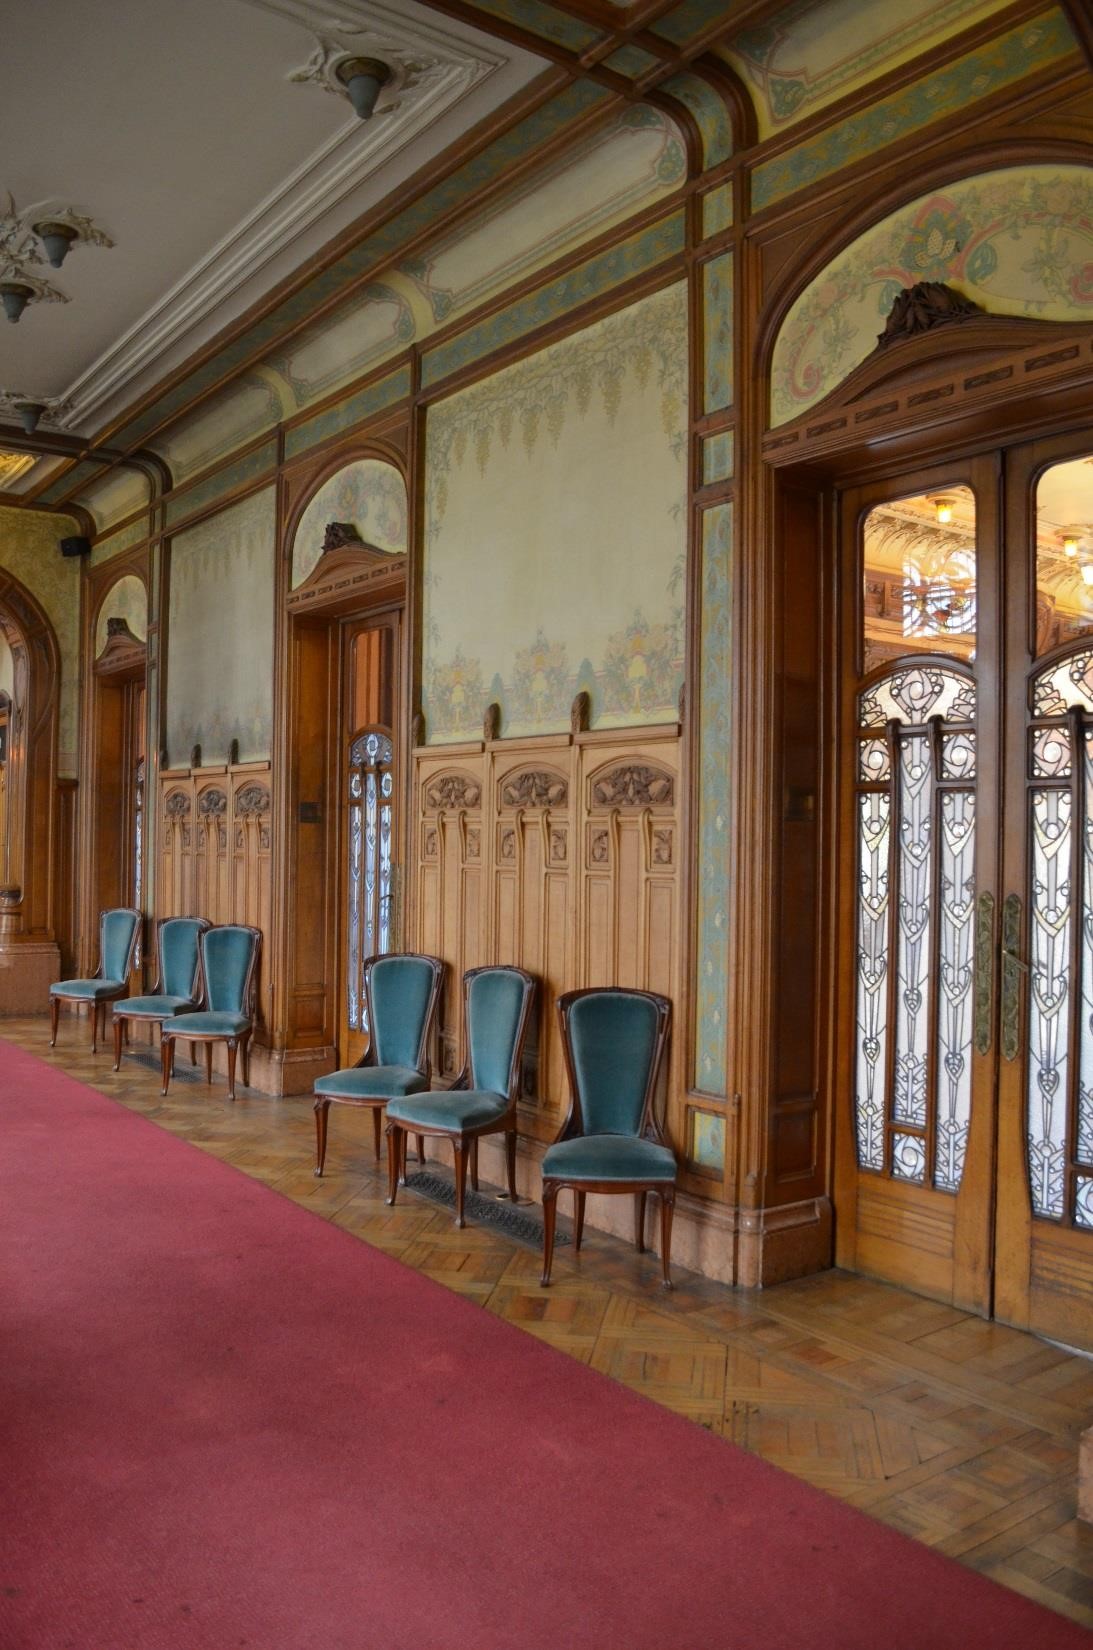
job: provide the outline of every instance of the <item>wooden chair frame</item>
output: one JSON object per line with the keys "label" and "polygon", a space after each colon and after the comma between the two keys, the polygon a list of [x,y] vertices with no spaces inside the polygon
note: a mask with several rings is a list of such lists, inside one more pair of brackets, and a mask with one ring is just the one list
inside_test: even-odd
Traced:
{"label": "wooden chair frame", "polygon": [[[660,1199],[662,1281],[665,1288],[671,1290],[670,1254],[676,1185],[660,1181],[569,1181],[562,1177],[544,1175],[542,1185],[544,1224],[544,1255],[541,1287],[550,1285],[555,1234],[557,1193],[564,1187],[573,1189],[575,1197],[574,1249],[581,1250],[587,1193],[635,1195],[635,1247],[640,1254],[645,1252],[644,1230],[647,1195],[651,1192]],[[671,1149],[656,1114],[655,1102],[662,1076],[671,1027],[672,1003],[660,994],[619,987],[598,987],[572,991],[559,997],[557,1002],[570,1092],[570,1108],[554,1144],[584,1135],[579,1090],[570,1041],[569,1021],[573,1006],[583,998],[609,993],[645,999],[656,1006],[657,1028],[636,1139],[647,1139],[656,1144]]]}
{"label": "wooden chair frame", "polygon": [[[431,1077],[431,1062],[428,1052],[429,1041],[432,1034],[446,965],[441,960],[423,953],[404,953],[392,952],[369,958],[364,966],[363,981],[369,1027],[375,1027],[375,1014],[371,986],[372,970],[376,964],[394,957],[405,957],[430,964],[433,972],[433,980],[414,1066],[429,1081]],[[323,1177],[326,1154],[329,1106],[334,1103],[372,1110],[375,1157],[380,1158],[382,1121],[381,1114],[390,1096],[343,1095],[324,1093],[316,1096],[314,1107],[316,1127],[317,1162],[315,1177]],[[350,1070],[361,1069],[376,1065],[374,1036],[370,1035],[368,1049]],[[423,1141],[418,1137],[418,1161],[424,1161]]]}
{"label": "wooden chair frame", "polygon": [[174,1066],[175,1041],[180,1035],[190,1041],[205,1044],[206,1082],[212,1084],[212,1051],[214,1043],[225,1042],[227,1051],[228,1099],[235,1101],[235,1079],[237,1051],[241,1054],[243,1084],[248,1086],[250,1041],[252,1037],[257,968],[262,944],[262,929],[246,924],[210,924],[201,936],[201,959],[204,972],[204,945],[207,935],[219,927],[240,928],[249,933],[255,940],[241,996],[241,1013],[252,1022],[243,1030],[235,1034],[190,1032],[184,1023],[189,1016],[182,1015],[176,1024],[165,1020],[161,1026],[162,1095],[166,1097]]}
{"label": "wooden chair frame", "polygon": [[504,1132],[506,1139],[506,1160],[509,1199],[515,1203],[518,1199],[515,1182],[517,1103],[523,1055],[537,983],[531,974],[515,966],[496,964],[465,971],[463,978],[463,1019],[466,1056],[464,1067],[445,1093],[472,1088],[469,1011],[471,984],[479,975],[503,971],[518,975],[523,982],[524,991],[505,1091],[507,1102],[505,1111],[497,1117],[475,1127],[456,1132],[442,1127],[431,1128],[415,1123],[411,1129],[390,1119],[387,1123],[389,1194],[385,1202],[392,1206],[396,1200],[398,1182],[406,1177],[406,1135],[413,1131],[419,1143],[419,1161],[423,1161],[423,1138],[433,1137],[452,1140],[455,1160],[456,1227],[465,1228],[464,1208],[467,1173],[469,1164],[472,1189],[478,1190],[478,1141],[483,1135]]}
{"label": "wooden chair frame", "polygon": [[[185,920],[199,924],[196,962],[190,995],[196,1008],[200,1008],[204,996],[203,963],[201,937],[212,925],[206,918],[157,918],[156,927],[156,950],[158,973],[156,985],[148,995],[163,995],[164,971],[162,948],[162,930],[168,921]],[[114,1072],[119,1071],[122,1048],[122,1041],[129,1042],[129,1021],[136,1021],[162,1025],[164,1016],[142,1011],[129,1012],[118,1002],[113,1011]],[[191,1044],[191,1061],[196,1064],[195,1046]]]}
{"label": "wooden chair frame", "polygon": [[100,1025],[102,1038],[106,1039],[106,1005],[124,998],[129,992],[129,980],[142,930],[143,914],[134,908],[113,907],[99,911],[100,936],[99,963],[95,973],[84,978],[103,979],[103,925],[105,917],[112,911],[122,911],[136,918],[126,960],[124,982],[118,991],[96,998],[50,992],[50,1048],[55,1047],[59,1021],[60,1005],[62,1001],[77,1004],[89,1004],[91,1008],[91,1039],[92,1053],[96,1053]]}

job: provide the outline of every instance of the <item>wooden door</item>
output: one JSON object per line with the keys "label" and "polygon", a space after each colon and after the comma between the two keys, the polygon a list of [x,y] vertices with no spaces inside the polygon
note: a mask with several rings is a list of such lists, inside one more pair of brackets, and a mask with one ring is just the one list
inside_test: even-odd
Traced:
{"label": "wooden door", "polygon": [[342,964],[339,1053],[343,1065],[354,1064],[368,1049],[368,1027],[362,975],[368,958],[398,948],[399,932],[395,751],[395,731],[398,726],[398,681],[401,621],[399,612],[388,612],[343,624],[343,678],[340,763],[342,807],[340,895],[340,953]]}
{"label": "wooden door", "polygon": [[1006,516],[1007,596],[1005,795],[999,1090],[999,1161],[995,1315],[1073,1345],[1093,1348],[1093,442],[1088,433],[1030,443],[1007,454]]}
{"label": "wooden door", "polygon": [[838,1114],[836,1137],[836,1234],[838,1262],[982,1313],[990,1312],[995,1138],[995,1061],[989,980],[998,871],[999,614],[998,461],[980,457],[849,491],[841,499],[842,574],[840,730],[835,759],[840,770]]}

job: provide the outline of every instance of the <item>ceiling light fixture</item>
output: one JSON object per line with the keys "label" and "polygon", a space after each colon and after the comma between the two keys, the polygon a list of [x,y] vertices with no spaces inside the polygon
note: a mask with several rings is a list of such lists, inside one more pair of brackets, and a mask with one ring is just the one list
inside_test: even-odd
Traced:
{"label": "ceiling light fixture", "polygon": [[1078,552],[1080,537],[1078,529],[1074,527],[1063,528],[1059,536],[1064,554],[1069,559],[1075,559]]}
{"label": "ceiling light fixture", "polygon": [[0,301],[7,319],[16,324],[34,295],[33,287],[28,283],[18,280],[10,279],[0,282]]}
{"label": "ceiling light fixture", "polygon": [[955,500],[948,496],[937,496],[930,499],[935,511],[936,520],[939,525],[948,525],[954,520]]}
{"label": "ceiling light fixture", "polygon": [[388,65],[378,59],[358,57],[349,57],[336,64],[334,71],[337,78],[345,88],[346,93],[358,117],[363,121],[369,120],[373,115],[380,92],[390,79],[392,72]]}
{"label": "ceiling light fixture", "polygon": [[1081,576],[1086,585],[1093,586],[1093,562],[1082,562],[1081,569]]}
{"label": "ceiling light fixture", "polygon": [[79,230],[74,223],[51,219],[47,219],[36,223],[32,226],[34,234],[38,236],[51,267],[60,268],[73,244],[80,236]]}
{"label": "ceiling light fixture", "polygon": [[32,434],[37,428],[42,417],[48,410],[45,403],[26,400],[14,403],[14,409],[19,416],[22,427],[25,433]]}

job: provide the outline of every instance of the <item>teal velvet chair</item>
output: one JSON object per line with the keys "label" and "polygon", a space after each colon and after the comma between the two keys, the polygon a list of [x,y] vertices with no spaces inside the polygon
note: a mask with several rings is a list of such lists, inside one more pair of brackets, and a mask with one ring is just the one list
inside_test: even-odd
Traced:
{"label": "teal velvet chair", "polygon": [[249,1049],[253,1028],[255,978],[262,937],[260,929],[246,925],[227,924],[209,927],[201,936],[201,956],[205,995],[205,1009],[163,1021],[161,1035],[163,1092],[166,1096],[173,1071],[175,1042],[178,1036],[205,1046],[207,1081],[211,1083],[213,1045],[219,1041],[226,1044],[229,1098],[234,1102],[237,1051],[241,1051],[244,1085],[249,1079]]}
{"label": "teal velvet chair", "polygon": [[141,913],[131,908],[116,908],[100,913],[99,967],[94,977],[57,982],[50,986],[51,1047],[55,1047],[61,1003],[86,1004],[91,1008],[91,1033],[92,1053],[96,1052],[100,1029],[105,1040],[105,1013],[107,1004],[127,995],[142,921]]}
{"label": "teal velvet chair", "polygon": [[369,1031],[369,1048],[357,1065],[325,1075],[314,1083],[317,1144],[316,1177],[324,1175],[329,1109],[334,1103],[372,1110],[376,1158],[380,1156],[381,1114],[390,1099],[428,1090],[431,1072],[428,1047],[445,967],[437,958],[415,954],[394,954],[371,958],[364,967],[364,989]]}
{"label": "teal velvet chair", "polygon": [[160,921],[157,932],[158,978],[154,993],[122,1000],[113,1008],[114,1071],[119,1071],[123,1036],[128,1040],[130,1022],[159,1024],[175,1015],[195,1011],[201,1006],[203,995],[200,938],[211,924],[204,918],[177,917]]}
{"label": "teal velvet chair", "polygon": [[570,991],[558,1003],[571,1094],[570,1111],[556,1141],[546,1152],[542,1161],[544,1226],[543,1287],[550,1283],[558,1191],[570,1187],[576,1196],[575,1249],[580,1250],[587,1193],[629,1193],[635,1196],[635,1237],[637,1250],[643,1253],[646,1198],[651,1191],[659,1198],[661,1214],[661,1262],[664,1287],[671,1288],[670,1252],[677,1163],[655,1116],[655,1101],[669,1035],[671,1004],[658,994],[620,988]]}
{"label": "teal velvet chair", "polygon": [[467,1059],[462,1071],[449,1090],[388,1100],[387,1109],[389,1204],[395,1203],[399,1178],[405,1178],[407,1132],[449,1140],[455,1152],[456,1227],[463,1228],[467,1167],[470,1158],[472,1184],[477,1190],[477,1142],[484,1134],[505,1133],[509,1198],[515,1202],[516,1108],[523,1051],[535,989],[535,979],[519,968],[498,966],[469,970],[464,976],[464,1017]]}

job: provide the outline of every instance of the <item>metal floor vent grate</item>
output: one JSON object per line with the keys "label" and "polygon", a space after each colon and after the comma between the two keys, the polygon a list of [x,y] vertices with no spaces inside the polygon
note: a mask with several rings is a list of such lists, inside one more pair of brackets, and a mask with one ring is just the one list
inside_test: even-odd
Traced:
{"label": "metal floor vent grate", "polygon": [[[465,1199],[465,1215],[469,1223],[491,1225],[517,1240],[541,1249],[543,1241],[543,1223],[540,1217],[512,1204],[468,1187]],[[409,1173],[405,1182],[405,1188],[429,1200],[455,1210],[455,1183],[438,1175],[422,1170]],[[556,1248],[571,1242],[568,1232],[562,1230],[560,1222],[555,1240]]]}

